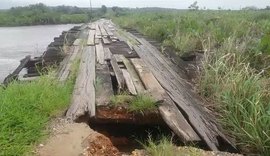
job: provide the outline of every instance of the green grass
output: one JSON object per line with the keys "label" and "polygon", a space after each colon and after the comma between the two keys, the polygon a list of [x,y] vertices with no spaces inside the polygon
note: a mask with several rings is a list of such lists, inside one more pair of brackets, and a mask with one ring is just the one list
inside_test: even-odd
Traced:
{"label": "green grass", "polygon": [[131,111],[140,112],[148,111],[153,110],[157,108],[157,105],[153,98],[149,97],[151,96],[143,95],[137,95],[131,102],[128,109]]}
{"label": "green grass", "polygon": [[238,146],[244,153],[258,153],[262,155],[270,155],[270,90],[269,86],[270,64],[270,12],[268,11],[149,11],[133,10],[123,16],[111,18],[122,27],[134,28],[146,35],[161,42],[163,46],[172,46],[176,50],[178,55],[187,54],[190,52],[204,52],[204,58],[202,61],[202,68],[199,69],[200,74],[197,80],[198,92],[213,104],[210,108],[216,112],[217,118],[230,136],[235,139]]}
{"label": "green grass", "polygon": [[112,96],[111,99],[111,104],[115,106],[124,105],[128,106],[127,109],[132,112],[142,112],[156,109],[157,108],[156,103],[150,96],[144,95],[138,95],[134,97],[134,96],[129,95],[126,93],[121,93],[123,94]]}
{"label": "green grass", "polygon": [[150,136],[146,144],[142,144],[147,153],[152,156],[188,156],[198,156],[203,155],[201,150],[191,147],[177,147],[177,146],[173,144],[172,140],[171,140],[167,137],[163,136],[160,140],[156,141],[154,141]]}
{"label": "green grass", "polygon": [[68,106],[73,85],[70,81],[65,84],[59,84],[52,75],[46,75],[48,76],[43,76],[39,79],[35,81],[29,83],[25,83],[15,82],[9,85],[6,89],[0,87],[0,135],[0,155],[9,155],[18,156],[27,154],[35,145],[40,139],[46,135],[46,133],[44,130],[47,124],[51,118],[56,116],[61,111]]}

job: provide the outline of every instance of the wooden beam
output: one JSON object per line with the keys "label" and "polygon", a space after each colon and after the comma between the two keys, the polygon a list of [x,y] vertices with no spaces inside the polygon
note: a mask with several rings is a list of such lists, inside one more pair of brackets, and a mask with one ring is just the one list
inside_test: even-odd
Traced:
{"label": "wooden beam", "polygon": [[125,87],[125,82],[123,74],[117,63],[117,62],[114,56],[112,55],[111,59],[110,63],[111,61],[111,65],[114,71],[115,75],[117,79],[118,85],[118,90],[119,92],[123,90]]}
{"label": "wooden beam", "polygon": [[137,95],[137,92],[134,85],[130,75],[128,71],[125,69],[121,69],[126,83],[127,87],[129,91],[132,95]]}
{"label": "wooden beam", "polygon": [[100,43],[96,45],[96,49],[97,63],[101,64],[101,65],[105,64],[104,53],[104,49],[102,44],[100,41]]}
{"label": "wooden beam", "polygon": [[104,60],[108,61],[111,60],[111,59],[112,55],[111,57],[112,54],[109,48],[105,47],[104,50]]}
{"label": "wooden beam", "polygon": [[110,99],[113,95],[113,91],[112,82],[109,69],[107,65],[103,65],[97,64],[96,67],[96,80],[95,84],[96,98],[96,104],[97,106],[101,106],[108,105],[110,101]]}
{"label": "wooden beam", "polygon": [[31,56],[29,55],[27,56],[23,59],[20,61],[20,65],[10,74],[4,79],[3,84],[6,86],[7,85],[14,80],[15,80],[17,79],[19,74],[23,68],[27,65],[31,58]]}
{"label": "wooden beam", "polygon": [[85,47],[83,52],[79,70],[77,79],[76,80],[72,98],[71,103],[71,105],[66,114],[67,118],[68,118],[74,121],[78,119],[80,117],[88,113],[89,116],[91,117],[95,116],[96,109],[95,104],[95,89],[94,85],[95,81],[95,47],[93,46],[89,46]]}
{"label": "wooden beam", "polygon": [[142,94],[144,94],[146,91],[143,84],[138,75],[134,67],[129,60],[122,55],[119,55],[118,59],[121,59],[130,75],[133,82],[135,86],[137,93]]}
{"label": "wooden beam", "polygon": [[87,45],[90,46],[94,46],[95,44],[95,30],[91,30],[90,28],[88,35]]}

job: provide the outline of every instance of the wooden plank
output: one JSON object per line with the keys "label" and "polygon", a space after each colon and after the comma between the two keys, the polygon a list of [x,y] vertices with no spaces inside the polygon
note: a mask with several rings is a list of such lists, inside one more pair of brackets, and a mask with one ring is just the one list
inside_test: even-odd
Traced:
{"label": "wooden plank", "polygon": [[104,53],[104,49],[102,43],[100,43],[96,45],[96,49],[97,63],[101,64],[101,65],[105,64]]}
{"label": "wooden plank", "polygon": [[111,65],[114,71],[118,84],[118,90],[119,92],[123,90],[125,87],[125,82],[123,74],[117,63],[117,62],[114,56],[112,55],[111,59],[110,63],[111,61]]}
{"label": "wooden plank", "polygon": [[96,97],[96,104],[97,106],[101,106],[108,105],[110,101],[110,99],[113,95],[113,90],[111,78],[109,69],[107,65],[101,65],[97,64],[96,67],[96,81],[95,85]]}
{"label": "wooden plank", "polygon": [[102,37],[102,40],[105,45],[107,45],[111,44],[110,40],[106,37]]}
{"label": "wooden plank", "polygon": [[74,121],[76,120],[87,113],[91,117],[95,116],[96,109],[95,106],[95,89],[94,85],[95,81],[95,47],[93,46],[89,46],[85,47],[83,52],[79,70],[77,79],[76,80],[72,98],[71,103],[71,105],[66,114],[67,118],[72,120]]}
{"label": "wooden plank", "polygon": [[109,48],[105,47],[104,50],[104,60],[107,61],[111,60],[111,54],[112,54]]}
{"label": "wooden plank", "polygon": [[29,55],[27,56],[23,59],[20,61],[20,65],[10,74],[4,79],[3,83],[5,86],[12,82],[12,81],[17,79],[19,74],[23,68],[27,65],[31,58],[31,56]]}
{"label": "wooden plank", "polygon": [[96,24],[96,38],[102,39],[101,38],[102,35],[98,24]]}
{"label": "wooden plank", "polygon": [[140,94],[141,94],[145,93],[145,89],[142,82],[141,81],[134,67],[127,58],[126,58],[122,55],[120,55],[120,58],[123,62],[126,68],[129,73],[134,84],[137,92]]}
{"label": "wooden plank", "polygon": [[87,45],[92,46],[96,45],[95,44],[95,30],[89,30],[88,36]]}
{"label": "wooden plank", "polygon": [[142,45],[133,47],[138,54],[144,61],[151,70],[160,83],[166,90],[169,95],[172,99],[185,113],[190,122],[196,131],[209,147],[212,150],[218,150],[219,144],[218,137],[229,144],[235,147],[226,137],[222,132],[217,125],[216,121],[214,119],[211,115],[206,113],[202,103],[198,96],[187,87],[188,86],[184,80],[179,79],[175,77],[176,73],[172,74],[175,71],[166,63],[157,58]]}
{"label": "wooden plank", "polygon": [[150,70],[141,59],[137,58],[132,58],[134,59],[130,59],[137,72],[145,87],[150,94],[158,101],[162,101],[164,100],[162,96],[162,95],[166,93],[154,76]]}
{"label": "wooden plank", "polygon": [[126,69],[121,69],[126,83],[127,87],[129,91],[132,95],[137,95],[137,92],[134,85],[130,75]]}
{"label": "wooden plank", "polygon": [[104,24],[104,28],[109,36],[114,36],[114,35],[110,29],[106,26]]}
{"label": "wooden plank", "polygon": [[102,36],[105,37],[103,36],[107,37],[108,35],[106,31],[107,30],[105,30],[103,25],[99,25],[101,32]]}

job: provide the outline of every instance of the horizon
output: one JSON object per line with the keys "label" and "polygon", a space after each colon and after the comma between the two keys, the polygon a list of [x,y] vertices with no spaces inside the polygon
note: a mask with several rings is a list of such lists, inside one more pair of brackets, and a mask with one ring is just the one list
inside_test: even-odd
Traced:
{"label": "horizon", "polygon": [[[144,0],[144,3],[140,0],[118,0],[114,1],[108,0],[104,0],[101,2],[97,0],[92,0],[92,4],[93,8],[99,8],[103,5],[110,7],[116,6],[126,8],[156,8],[179,9],[187,9],[195,0],[171,0],[167,1],[157,0]],[[256,3],[252,0],[221,0],[217,2],[214,0],[197,0],[200,9],[206,8],[204,9],[217,10],[219,7],[225,10],[231,9],[232,10],[240,10],[243,8],[253,6],[259,9],[265,8],[270,5],[270,1],[266,0],[259,0],[261,3],[256,2]],[[0,9],[9,9],[12,7],[26,6],[39,3],[43,3],[47,6],[51,6],[51,7],[64,5],[67,6],[76,6],[82,8],[89,8],[90,4],[89,5],[89,0],[70,0],[67,2],[64,0],[53,0],[55,1],[47,0],[3,0],[0,3]]]}

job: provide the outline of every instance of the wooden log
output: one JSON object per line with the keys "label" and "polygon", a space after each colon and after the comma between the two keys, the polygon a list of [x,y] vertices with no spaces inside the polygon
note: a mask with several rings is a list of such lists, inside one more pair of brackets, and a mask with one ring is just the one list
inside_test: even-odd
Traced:
{"label": "wooden log", "polygon": [[129,73],[126,69],[121,69],[125,80],[125,82],[127,86],[127,88],[132,95],[137,95],[137,91],[136,90],[133,82]]}
{"label": "wooden log", "polygon": [[218,150],[219,144],[218,137],[225,142],[234,146],[226,137],[221,131],[214,120],[214,118],[205,112],[205,108],[202,107],[203,105],[201,101],[197,95],[188,88],[185,81],[177,78],[175,72],[173,75],[174,70],[170,68],[170,66],[164,61],[158,59],[142,45],[133,47],[138,54],[144,61],[151,70],[160,83],[165,89],[169,95],[172,99],[186,115],[193,127],[199,135],[205,142],[211,150]]}
{"label": "wooden log", "polygon": [[114,71],[118,84],[118,92],[122,91],[125,87],[125,82],[123,74],[117,63],[117,62],[114,56],[112,55],[111,59],[110,63],[111,61],[111,65]]}
{"label": "wooden log", "polygon": [[97,106],[101,106],[108,105],[110,101],[110,99],[113,95],[113,91],[112,82],[109,69],[107,65],[103,65],[97,64],[96,67],[96,81],[95,85],[96,97],[96,104]]}
{"label": "wooden log", "polygon": [[15,80],[17,79],[19,74],[24,67],[25,69],[25,67],[28,63],[30,61],[31,57],[30,55],[26,56],[25,58],[20,61],[20,65],[10,74],[4,79],[3,84],[6,86],[14,80]]}
{"label": "wooden log", "polygon": [[94,46],[95,44],[95,30],[89,30],[88,38],[87,43],[88,46]]}
{"label": "wooden log", "polygon": [[137,93],[141,94],[145,93],[146,90],[145,89],[142,82],[139,77],[134,67],[127,58],[126,59],[123,55],[119,55],[120,59],[121,59],[130,75],[133,82],[135,86]]}
{"label": "wooden log", "polygon": [[111,54],[110,49],[106,47],[105,49],[104,47],[104,60],[108,61],[111,60]]}
{"label": "wooden log", "polygon": [[104,28],[109,36],[114,36],[114,35],[110,29],[106,26],[104,24]]}
{"label": "wooden log", "polygon": [[91,117],[95,116],[95,89],[94,85],[95,81],[95,47],[93,46],[88,46],[84,48],[82,56],[81,62],[77,79],[75,85],[72,98],[71,105],[66,114],[67,118],[72,120],[74,121],[78,119],[80,117],[88,113],[89,116]]}
{"label": "wooden log", "polygon": [[104,53],[104,49],[102,43],[100,43],[96,45],[96,49],[97,63],[101,64],[101,65],[105,64]]}

